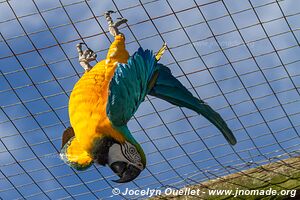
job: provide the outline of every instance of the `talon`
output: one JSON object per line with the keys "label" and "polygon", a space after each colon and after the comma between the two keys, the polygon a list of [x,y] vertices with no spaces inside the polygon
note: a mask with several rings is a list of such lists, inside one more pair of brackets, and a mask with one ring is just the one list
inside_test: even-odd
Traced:
{"label": "talon", "polygon": [[113,13],[117,13],[115,12],[117,11],[109,10],[107,11],[103,14],[108,15],[109,15]]}
{"label": "talon", "polygon": [[80,55],[78,56],[82,56],[83,52],[82,51],[82,43],[80,43],[76,45],[78,54]]}
{"label": "talon", "polygon": [[115,11],[112,11],[110,10],[104,13],[104,14],[109,26],[109,30],[110,34],[114,36],[114,37],[119,34],[121,33],[119,31],[118,28],[121,24],[123,24],[127,22],[127,19],[123,18],[116,18],[119,19],[117,22],[113,23],[113,21],[110,15],[111,13],[115,13]]}
{"label": "talon", "polygon": [[85,43],[80,43],[76,45],[79,57],[79,60],[78,58],[80,65],[86,70],[84,71],[89,71],[92,67],[89,63],[92,61],[96,60],[97,55],[89,48],[86,50],[82,51],[82,44],[84,44]]}
{"label": "talon", "polygon": [[90,60],[91,59],[94,60],[97,58],[97,55],[93,53],[89,55]]}
{"label": "talon", "polygon": [[83,47],[81,46],[86,44],[82,42],[81,42],[76,45],[77,49],[78,47],[81,48]]}
{"label": "talon", "polygon": [[88,54],[88,50],[84,50],[86,51],[83,51],[83,54],[84,60]]}
{"label": "talon", "polygon": [[126,23],[128,20],[125,18],[119,18],[121,19],[114,23],[115,28],[116,27],[118,27],[122,24]]}

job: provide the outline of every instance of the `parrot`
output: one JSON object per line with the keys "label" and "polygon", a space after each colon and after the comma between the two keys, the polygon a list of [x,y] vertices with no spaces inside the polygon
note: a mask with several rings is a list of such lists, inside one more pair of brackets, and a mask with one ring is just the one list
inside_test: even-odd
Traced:
{"label": "parrot", "polygon": [[81,42],[76,46],[79,57],[79,64],[84,68],[85,72],[79,79],[74,86],[69,99],[68,109],[70,121],[70,126],[62,133],[62,141],[60,153],[60,158],[68,165],[78,170],[85,170],[90,167],[93,163],[108,167],[118,176],[118,180],[112,180],[118,183],[125,183],[134,180],[146,168],[146,156],[141,146],[132,135],[127,124],[147,95],[151,95],[164,100],[174,105],[190,109],[203,116],[218,128],[230,145],[235,145],[237,141],[234,135],[220,115],[211,108],[208,104],[192,95],[172,74],[170,68],[158,62],[167,48],[165,42],[161,49],[155,54],[150,50],[144,50],[141,46],[131,57],[125,47],[125,35],[119,31],[118,27],[127,22],[127,18],[119,18],[115,23],[110,15],[116,11],[108,11],[103,14],[108,24],[109,33],[115,38],[109,48],[105,59],[98,62],[92,67],[89,63],[96,60],[96,54],[89,48],[83,51]]}

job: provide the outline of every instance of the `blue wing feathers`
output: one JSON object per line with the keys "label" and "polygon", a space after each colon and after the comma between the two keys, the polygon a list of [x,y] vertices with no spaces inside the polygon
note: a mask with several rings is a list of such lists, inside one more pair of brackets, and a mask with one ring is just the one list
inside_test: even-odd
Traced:
{"label": "blue wing feathers", "polygon": [[[203,101],[194,97],[171,73],[170,69],[161,64],[157,63],[152,51],[139,48],[135,54],[129,58],[127,64],[119,63],[116,69],[113,77],[110,83],[107,107],[107,115],[114,126],[119,127],[126,125],[137,109],[140,104],[144,99],[149,91],[149,94],[165,100],[177,106],[189,108],[202,115],[217,127],[223,134],[230,144],[235,144],[236,140],[233,134],[222,117]],[[155,73],[158,76],[154,76]]]}
{"label": "blue wing feathers", "polygon": [[221,131],[228,142],[233,145],[236,143],[236,139],[231,131],[228,127],[226,123],[218,113],[216,112],[208,105],[203,101],[194,97],[171,73],[170,69],[165,66],[161,64],[157,64],[159,68],[159,73],[158,78],[155,85],[149,93],[149,94],[165,100],[175,105],[188,108],[202,115],[217,127]]}
{"label": "blue wing feathers", "polygon": [[113,125],[117,126],[121,126],[126,125],[137,109],[140,104],[144,99],[147,94],[147,87],[150,80],[156,69],[157,71],[156,61],[152,51],[139,48],[137,52],[132,56],[128,59],[127,64],[123,63],[119,63],[116,69],[113,77],[110,83],[109,90],[110,90],[108,100],[107,107],[106,111],[109,118]]}

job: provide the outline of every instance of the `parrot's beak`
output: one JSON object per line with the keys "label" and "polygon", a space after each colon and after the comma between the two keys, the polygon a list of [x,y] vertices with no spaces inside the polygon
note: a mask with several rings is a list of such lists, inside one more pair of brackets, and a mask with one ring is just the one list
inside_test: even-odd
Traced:
{"label": "parrot's beak", "polygon": [[122,161],[118,161],[111,164],[110,167],[120,178],[119,180],[113,180],[114,182],[119,183],[124,183],[129,182],[135,179],[141,172],[141,170],[136,167],[135,166]]}

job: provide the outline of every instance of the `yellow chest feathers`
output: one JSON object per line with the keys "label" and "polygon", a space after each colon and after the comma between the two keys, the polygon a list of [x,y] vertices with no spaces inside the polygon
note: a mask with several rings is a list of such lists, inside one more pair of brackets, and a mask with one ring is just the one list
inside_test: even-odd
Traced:
{"label": "yellow chest feathers", "polygon": [[124,141],[124,137],[114,130],[106,114],[106,108],[108,96],[109,83],[112,77],[114,71],[114,67],[110,67],[108,71],[107,66],[103,61],[95,66],[90,72],[84,74],[80,80],[76,84],[71,94],[69,104],[69,112],[70,122],[74,130],[76,139],[78,140],[82,148],[88,151],[90,151],[92,147],[94,139],[101,137],[105,135],[110,135],[122,142]]}

